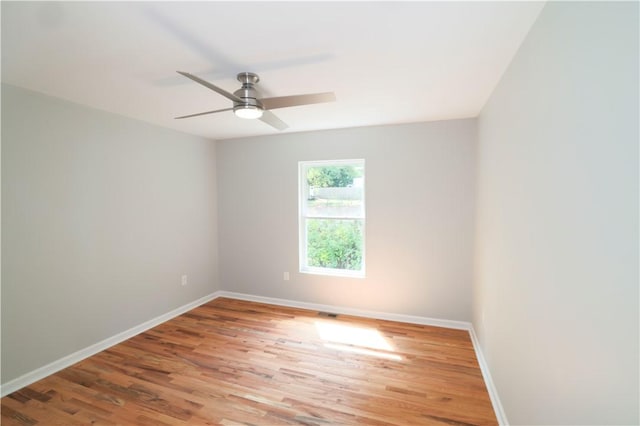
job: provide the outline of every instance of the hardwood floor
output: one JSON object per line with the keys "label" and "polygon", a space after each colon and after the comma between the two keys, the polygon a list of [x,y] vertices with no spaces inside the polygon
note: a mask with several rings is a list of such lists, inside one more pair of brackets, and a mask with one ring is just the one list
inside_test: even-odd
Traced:
{"label": "hardwood floor", "polygon": [[88,424],[161,425],[358,425],[464,425],[497,424],[468,333],[464,331],[339,315],[335,319],[311,311],[222,298],[210,302],[3,398],[1,404],[2,425],[84,425]]}

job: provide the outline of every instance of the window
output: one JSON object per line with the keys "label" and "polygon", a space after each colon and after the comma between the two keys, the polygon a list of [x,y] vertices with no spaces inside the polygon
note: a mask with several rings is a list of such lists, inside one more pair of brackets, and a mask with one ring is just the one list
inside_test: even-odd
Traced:
{"label": "window", "polygon": [[364,233],[365,229],[365,198],[364,194],[365,168],[364,160],[339,160],[335,161],[307,161],[299,163],[299,196],[300,272],[359,277],[364,277],[365,267]]}

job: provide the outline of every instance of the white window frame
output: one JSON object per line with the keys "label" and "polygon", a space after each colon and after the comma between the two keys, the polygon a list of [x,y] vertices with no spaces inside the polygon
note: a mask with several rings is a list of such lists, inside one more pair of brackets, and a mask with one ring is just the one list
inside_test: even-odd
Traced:
{"label": "white window frame", "polygon": [[[364,159],[352,159],[348,160],[332,160],[310,161],[300,161],[298,165],[299,203],[299,269],[301,273],[344,277],[365,278],[365,261],[366,207],[366,168]],[[365,170],[363,183],[362,202],[362,217],[344,217],[336,218],[320,216],[309,216],[305,210],[306,205],[305,201],[309,196],[309,188],[306,178],[308,168],[321,166],[344,166],[351,165],[360,166]],[[350,220],[362,220],[362,266],[361,270],[353,270],[329,268],[310,266],[307,265],[307,242],[306,219]]]}

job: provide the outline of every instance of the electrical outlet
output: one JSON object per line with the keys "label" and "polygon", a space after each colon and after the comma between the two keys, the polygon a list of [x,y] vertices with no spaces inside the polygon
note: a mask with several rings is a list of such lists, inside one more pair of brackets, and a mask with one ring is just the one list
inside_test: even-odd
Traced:
{"label": "electrical outlet", "polygon": [[188,276],[186,275],[182,275],[181,280],[181,284],[182,286],[186,286],[188,283]]}
{"label": "electrical outlet", "polygon": [[283,277],[284,281],[289,281],[290,277],[290,276],[289,272],[284,272]]}

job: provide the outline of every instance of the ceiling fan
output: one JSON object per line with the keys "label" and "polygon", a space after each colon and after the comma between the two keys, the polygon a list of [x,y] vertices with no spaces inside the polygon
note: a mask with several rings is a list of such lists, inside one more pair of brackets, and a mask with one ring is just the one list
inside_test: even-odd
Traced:
{"label": "ceiling fan", "polygon": [[177,71],[180,74],[204,86],[233,101],[233,107],[176,117],[176,119],[182,119],[220,112],[233,111],[237,117],[249,119],[258,119],[279,130],[285,129],[289,126],[270,111],[274,109],[336,101],[335,93],[331,92],[265,98],[261,98],[254,85],[259,82],[259,75],[249,72],[244,72],[237,74],[237,78],[242,84],[241,88],[231,93],[190,73]]}

